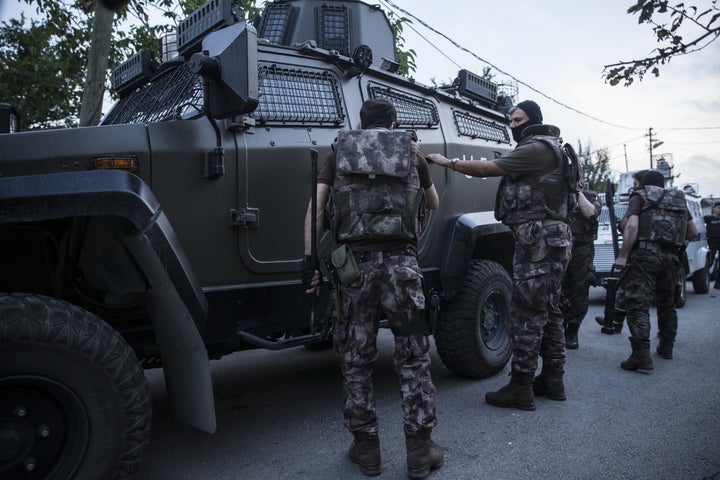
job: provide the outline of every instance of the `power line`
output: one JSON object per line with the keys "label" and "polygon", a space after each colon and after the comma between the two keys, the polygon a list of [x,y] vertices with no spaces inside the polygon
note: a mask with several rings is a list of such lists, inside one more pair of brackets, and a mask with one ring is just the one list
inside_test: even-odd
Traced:
{"label": "power line", "polygon": [[[434,28],[424,21],[396,4],[391,0],[378,0],[389,10],[396,10],[413,19],[434,33],[444,38],[457,48],[469,54],[478,60],[488,65],[496,70],[500,73],[555,103],[565,108],[590,119],[614,127],[628,130],[641,131],[645,131],[645,128],[632,127],[609,122],[579,110],[564,103],[550,96],[519,79],[479,56],[472,51],[461,45],[448,36]],[[713,126],[709,127],[685,127],[663,128],[657,128],[657,130],[701,130],[720,129],[720,126]],[[447,56],[445,53],[441,52],[437,46],[422,35],[414,28],[410,26],[411,29],[430,45],[437,50],[451,62],[460,68],[458,64]]]}
{"label": "power line", "polygon": [[[381,3],[386,3],[408,16],[412,18],[436,34],[446,39],[457,48],[469,54],[478,60],[486,64],[520,84],[559,105],[586,117],[601,123],[615,127],[630,130],[646,130],[643,128],[638,128],[620,125],[606,121],[583,112],[560,101],[544,93],[539,90],[498,67],[492,63],[482,58],[470,50],[462,46],[446,35],[432,27],[428,24],[411,13],[395,4],[390,0],[380,0]],[[387,4],[386,8],[391,9]]]}

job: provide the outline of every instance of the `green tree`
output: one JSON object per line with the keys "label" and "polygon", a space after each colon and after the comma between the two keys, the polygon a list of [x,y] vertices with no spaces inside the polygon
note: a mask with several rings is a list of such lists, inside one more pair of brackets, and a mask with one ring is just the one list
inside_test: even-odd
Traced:
{"label": "green tree", "polygon": [[[710,7],[701,7],[679,3],[672,6],[668,0],[637,0],[636,4],[627,9],[628,14],[638,15],[638,24],[646,23],[652,26],[653,31],[660,46],[652,51],[648,57],[637,60],[623,61],[605,66],[603,72],[606,81],[613,85],[623,82],[625,87],[631,85],[635,79],[641,80],[648,71],[658,77],[660,72],[659,66],[667,63],[674,57],[694,52],[706,47],[720,36],[720,9],[716,0],[712,0]],[[692,29],[692,34],[688,40],[683,35]]]}
{"label": "green tree", "polygon": [[395,38],[396,44],[395,52],[399,63],[398,73],[405,76],[412,74],[416,69],[416,62],[415,64],[416,53],[414,49],[404,49],[405,45],[403,34],[404,23],[412,23],[412,21],[405,17],[398,17],[391,11],[385,11]]}
{"label": "green tree", "polygon": [[591,142],[588,139],[587,146],[583,146],[582,142],[578,141],[577,155],[583,164],[583,171],[581,175],[582,179],[588,182],[588,187],[592,190],[601,193],[606,191],[606,181],[611,178],[612,172],[608,153],[607,149],[592,150]]}
{"label": "green tree", "polygon": [[[179,20],[202,4],[204,0],[131,0],[128,5],[115,12],[108,10],[98,2],[83,0],[22,0],[34,8],[39,19],[28,22],[25,17],[0,23],[0,59],[4,68],[0,70],[0,99],[18,106],[22,114],[25,128],[67,127],[99,123],[103,96],[109,85],[110,72],[122,61],[142,48],[149,48],[159,58],[159,38],[176,27]],[[239,2],[251,18],[259,11],[256,0],[243,0]],[[158,9],[166,22],[160,25],[151,25],[150,11]]]}
{"label": "green tree", "polygon": [[6,67],[0,70],[0,100],[14,104],[19,109],[22,115],[23,128],[70,127],[78,124],[78,107],[82,93],[81,88],[85,65],[78,46],[70,36],[65,37],[60,35],[46,23],[33,20],[29,21],[23,14],[19,19],[13,19],[0,25],[0,63]]}

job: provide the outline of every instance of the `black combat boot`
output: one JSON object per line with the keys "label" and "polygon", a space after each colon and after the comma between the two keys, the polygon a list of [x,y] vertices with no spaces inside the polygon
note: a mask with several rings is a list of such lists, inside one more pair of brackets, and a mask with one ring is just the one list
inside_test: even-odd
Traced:
{"label": "black combat boot", "polygon": [[553,400],[562,401],[566,400],[565,389],[563,379],[563,372],[551,369],[543,368],[540,375],[535,377],[532,388],[534,395],[540,397],[545,396],[545,397]]}
{"label": "black combat boot", "polygon": [[673,342],[664,342],[661,340],[656,349],[656,351],[662,358],[667,359],[673,359]]}
{"label": "black combat boot", "polygon": [[633,337],[628,337],[630,341],[632,349],[632,353],[628,359],[628,360],[621,362],[621,368],[627,370],[636,371],[640,373],[650,373],[653,369],[653,365],[649,350],[650,344],[650,340],[640,340]]}
{"label": "black combat boot", "polygon": [[381,472],[381,460],[379,444],[379,435],[361,432],[358,432],[354,434],[354,440],[349,450],[349,455],[352,462],[358,465],[362,473],[368,476],[378,476]]}
{"label": "black combat boot", "polygon": [[431,438],[431,429],[424,429],[414,432],[410,432],[405,426],[405,434],[408,476],[412,479],[423,479],[429,475],[430,471],[440,468],[444,462],[444,455],[441,447],[435,445]]}
{"label": "black combat boot", "polygon": [[579,323],[570,323],[565,325],[565,333],[566,349],[579,349],[578,336],[578,332],[580,325]]}
{"label": "black combat boot", "polygon": [[533,383],[533,374],[521,374],[513,372],[510,381],[507,385],[496,392],[488,392],[485,396],[486,402],[494,406],[506,408],[516,408],[522,410],[530,411],[535,410],[534,398],[532,385]]}

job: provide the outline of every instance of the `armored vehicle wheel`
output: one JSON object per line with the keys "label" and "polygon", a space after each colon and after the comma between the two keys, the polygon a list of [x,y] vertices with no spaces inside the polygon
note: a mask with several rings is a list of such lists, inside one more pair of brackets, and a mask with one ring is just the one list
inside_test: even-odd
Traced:
{"label": "armored vehicle wheel", "polygon": [[462,287],[455,297],[440,311],[440,316],[435,332],[435,341],[438,352],[445,366],[458,375],[474,378],[484,378],[497,373],[502,370],[509,360],[511,353],[507,330],[507,323],[510,312],[511,280],[508,274],[500,264],[490,261],[473,261],[468,267]]}
{"label": "armored vehicle wheel", "polygon": [[679,291],[675,299],[675,308],[684,308],[686,301],[686,290],[687,292],[686,279],[687,273],[684,267],[681,264],[680,270],[680,274],[681,278]]}
{"label": "armored vehicle wheel", "polygon": [[709,270],[709,266],[706,260],[706,264],[700,269],[694,272],[692,278],[693,287],[693,291],[698,294],[704,294],[709,292],[710,285]]}
{"label": "armored vehicle wheel", "polygon": [[24,479],[77,480],[125,479],[132,477],[148,444],[151,416],[149,392],[143,370],[133,351],[116,331],[92,313],[60,300],[41,296],[17,293],[0,295],[0,445],[0,478]]}

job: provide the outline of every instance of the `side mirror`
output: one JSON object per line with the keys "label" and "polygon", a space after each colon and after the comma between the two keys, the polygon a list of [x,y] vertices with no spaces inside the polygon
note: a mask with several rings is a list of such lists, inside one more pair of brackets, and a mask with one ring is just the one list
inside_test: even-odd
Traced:
{"label": "side mirror", "polygon": [[208,80],[209,85],[207,102],[212,116],[218,118],[225,118],[250,113],[257,107],[259,94],[258,90],[257,35],[255,28],[243,22],[240,22],[214,32],[207,36],[202,43],[202,53],[194,53],[189,61],[193,72],[201,75]]}

